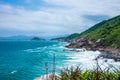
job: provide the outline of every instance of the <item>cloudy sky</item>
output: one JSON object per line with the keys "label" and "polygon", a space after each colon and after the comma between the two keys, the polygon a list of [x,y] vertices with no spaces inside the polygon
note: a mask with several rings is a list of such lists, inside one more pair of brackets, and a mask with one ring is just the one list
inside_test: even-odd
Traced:
{"label": "cloudy sky", "polygon": [[120,14],[120,0],[0,0],[0,36],[6,36],[25,35],[30,36],[32,35],[49,37],[47,36],[54,36],[68,34],[79,32],[79,33],[87,29],[93,25],[103,20],[108,19],[112,17],[116,16]]}

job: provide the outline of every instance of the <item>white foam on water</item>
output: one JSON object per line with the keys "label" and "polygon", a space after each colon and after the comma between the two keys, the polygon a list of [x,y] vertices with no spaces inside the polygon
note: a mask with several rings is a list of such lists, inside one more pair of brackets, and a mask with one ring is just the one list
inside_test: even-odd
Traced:
{"label": "white foam on water", "polygon": [[26,52],[31,53],[36,52],[40,52],[48,48],[46,47],[48,46],[43,46],[45,47],[40,47],[33,49],[29,49],[23,50]]}
{"label": "white foam on water", "polygon": [[13,74],[17,72],[16,70],[15,70],[9,73]]}
{"label": "white foam on water", "polygon": [[[69,58],[71,58],[69,60],[65,60],[66,63],[69,63],[69,66],[80,65],[84,68],[82,69],[86,69],[84,70],[89,69],[95,69],[95,68],[97,65],[97,61],[95,60],[99,55],[100,54],[102,53],[98,51],[85,51],[83,52],[77,52],[73,54],[69,54],[68,57]],[[106,67],[115,66],[113,67],[117,66],[120,66],[120,62],[116,62],[112,59],[103,58],[99,58],[98,61],[98,62],[102,69],[105,69]],[[105,62],[106,61],[108,62]]]}

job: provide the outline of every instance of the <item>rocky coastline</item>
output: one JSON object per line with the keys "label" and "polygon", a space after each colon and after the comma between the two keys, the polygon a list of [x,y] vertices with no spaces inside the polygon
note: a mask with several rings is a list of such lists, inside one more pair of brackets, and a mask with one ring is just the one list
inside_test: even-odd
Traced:
{"label": "rocky coastline", "polygon": [[73,49],[86,48],[84,49],[89,50],[96,51],[97,50],[101,52],[102,54],[99,56],[101,57],[113,59],[116,61],[120,61],[120,49],[118,48],[110,48],[104,45],[103,43],[103,39],[99,39],[95,42],[93,42],[90,40],[83,38],[75,38],[77,39],[67,40],[61,40],[59,41],[64,41],[69,43],[70,44],[64,47],[69,48],[75,48]]}

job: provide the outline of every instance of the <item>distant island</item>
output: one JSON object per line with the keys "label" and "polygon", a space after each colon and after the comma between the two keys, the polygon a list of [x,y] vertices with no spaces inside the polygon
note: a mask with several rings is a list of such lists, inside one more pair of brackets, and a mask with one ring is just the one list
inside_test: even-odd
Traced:
{"label": "distant island", "polygon": [[14,36],[4,37],[0,37],[0,40],[4,40],[2,41],[9,40],[14,40],[12,41],[17,40],[19,41],[20,39],[20,41],[25,40],[45,40],[45,39],[38,37],[34,36],[36,37],[32,36],[29,36],[19,35],[18,36]]}
{"label": "distant island", "polygon": [[37,41],[42,40],[46,40],[38,37],[34,37],[30,40],[36,40]]}

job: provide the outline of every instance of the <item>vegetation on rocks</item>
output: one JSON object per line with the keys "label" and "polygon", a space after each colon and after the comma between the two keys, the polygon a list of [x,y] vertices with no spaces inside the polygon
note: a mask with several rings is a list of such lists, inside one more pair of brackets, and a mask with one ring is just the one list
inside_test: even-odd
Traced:
{"label": "vegetation on rocks", "polygon": [[79,33],[76,33],[72,34],[65,38],[68,39],[73,39],[79,36]]}
{"label": "vegetation on rocks", "polygon": [[87,30],[81,33],[82,34],[78,34],[76,33],[71,35],[66,38],[67,39],[73,39],[81,37],[84,38],[88,39],[94,42],[94,43],[99,39],[103,39],[103,43],[105,47],[106,46],[110,48],[120,48],[120,15],[118,16],[117,16],[111,19],[103,21],[93,26]]}

